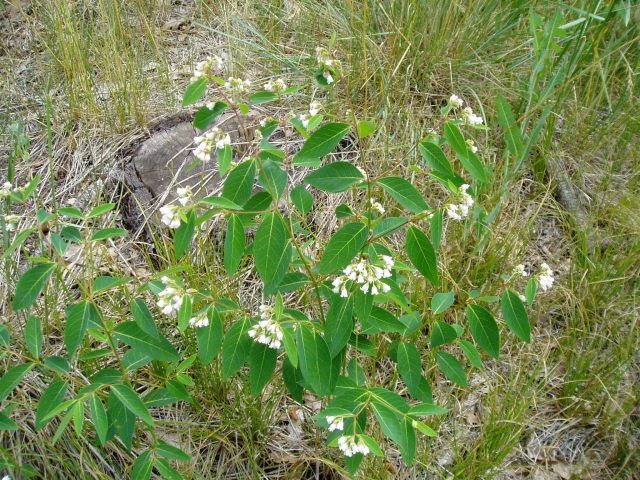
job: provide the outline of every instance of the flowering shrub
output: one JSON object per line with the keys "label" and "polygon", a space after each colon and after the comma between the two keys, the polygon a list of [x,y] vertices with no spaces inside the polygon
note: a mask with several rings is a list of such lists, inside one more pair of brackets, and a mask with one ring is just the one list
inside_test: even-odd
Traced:
{"label": "flowering shrub", "polygon": [[[453,307],[466,310],[467,325],[450,325],[441,315],[456,303],[455,291],[435,293],[429,311],[418,311],[401,290],[406,276],[422,276],[437,290],[441,285],[437,251],[442,241],[444,221],[475,222],[480,228],[487,215],[480,203],[492,173],[478,157],[474,141],[465,138],[462,128],[487,129],[482,120],[454,94],[443,109],[442,135],[432,130],[417,147],[432,179],[449,193],[450,200],[430,207],[419,189],[402,176],[376,176],[367,170],[367,158],[360,158],[361,167],[345,161],[330,161],[328,156],[350,131],[361,141],[375,131],[375,124],[350,114],[349,123],[324,122],[323,105],[314,99],[306,113],[263,119],[247,151],[238,152],[239,163],[234,164],[230,136],[217,127],[207,130],[221,112],[231,111],[246,131],[242,116],[256,104],[275,102],[282,107],[286,98],[302,89],[287,86],[282,79],[269,80],[261,90],[247,97],[251,81],[229,77],[226,81],[216,75],[225,68],[219,56],[198,64],[183,100],[184,107],[206,99],[195,115],[194,126],[206,132],[194,138],[196,161],[209,162],[215,153],[223,183],[221,195],[197,199],[189,187],[178,188],[178,203],[161,207],[161,222],[174,230],[174,254],[181,259],[189,249],[198,226],[217,213],[226,219],[223,262],[231,283],[247,257],[253,256],[253,268],[263,282],[263,299],[258,308],[247,312],[232,299],[215,298],[207,291],[190,289],[175,270],[139,288],[130,304],[131,319],[108,319],[101,310],[99,293],[119,288],[133,279],[102,276],[87,279],[82,301],[69,305],[64,330],[66,357],[40,357],[43,336],[40,318],[26,315],[25,339],[31,354],[7,372],[0,382],[0,402],[6,398],[27,372],[37,366],[50,383],[39,402],[35,422],[37,430],[59,416],[58,437],[72,419],[78,432],[84,428],[81,419],[88,404],[98,444],[103,444],[117,436],[129,450],[137,428],[153,431],[155,424],[148,408],[192,399],[185,386],[193,385],[185,371],[197,358],[184,358],[155,323],[154,314],[176,318],[179,333],[193,327],[201,366],[220,361],[224,380],[228,380],[248,362],[252,395],[259,396],[278,370],[292,397],[300,403],[306,390],[323,400],[326,408],[314,417],[317,427],[327,428],[327,443],[342,450],[348,470],[355,473],[366,454],[385,455],[377,442],[369,434],[373,417],[386,437],[396,443],[406,463],[411,465],[416,453],[416,431],[433,437],[437,434],[424,419],[448,411],[434,404],[426,371],[436,366],[447,379],[462,387],[468,385],[463,360],[482,368],[480,349],[497,360],[502,337],[495,313],[479,304],[488,300],[473,290]],[[56,215],[38,212],[39,224],[56,219],[63,229],[52,235],[53,257],[29,269],[18,281],[12,307],[30,313],[52,274],[68,267],[61,259],[71,243],[94,249],[101,240],[128,233],[119,228],[95,228],[92,219],[105,215],[116,207],[108,203],[85,213],[72,207],[59,209]],[[318,260],[307,239],[306,220],[316,201],[309,187],[331,194],[360,191],[361,207],[342,215],[342,224],[326,243]],[[491,301],[500,301],[500,310],[507,327],[521,340],[530,341],[530,323],[525,303],[532,305],[538,287],[545,291],[554,283],[551,269],[543,263],[539,273],[527,282],[523,301],[515,285],[527,273],[521,264],[502,278],[512,286]],[[181,478],[166,459],[189,460],[187,454],[159,440],[136,458],[132,471],[147,479],[154,465],[163,475]],[[358,366],[364,357],[382,354],[391,357],[407,389],[403,394],[381,387]],[[326,48],[317,48],[316,84],[328,88],[344,84],[342,66]],[[142,399],[135,390],[136,372],[152,360],[164,364],[165,379]],[[269,140],[278,128],[294,128],[305,140],[298,153],[278,150]],[[85,382],[73,377],[71,366],[101,356],[118,358]],[[21,190],[4,183],[0,195],[9,201],[23,202],[33,193],[38,178]],[[282,294],[305,291],[306,310],[288,308]],[[295,168],[308,168],[303,185],[292,185],[290,172]],[[429,352],[419,351],[412,339],[419,335],[430,335]],[[404,251],[393,251],[387,238],[394,233],[404,238]],[[140,295],[149,289],[157,298],[155,314]],[[7,252],[14,251],[35,227],[17,234]],[[8,329],[0,324],[0,342],[9,349]],[[509,122],[509,106],[499,100],[502,122]],[[252,245],[247,247],[247,227],[257,225]],[[5,240],[12,223],[0,216]],[[256,179],[262,190],[253,195]],[[452,163],[443,147],[456,156]],[[5,427],[12,421],[2,413]]]}

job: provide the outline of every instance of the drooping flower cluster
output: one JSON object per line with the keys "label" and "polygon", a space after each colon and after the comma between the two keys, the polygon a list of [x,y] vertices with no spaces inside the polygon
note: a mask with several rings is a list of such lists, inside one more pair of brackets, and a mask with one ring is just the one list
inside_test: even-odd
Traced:
{"label": "drooping flower cluster", "polygon": [[478,148],[475,144],[474,140],[472,139],[468,139],[467,138],[466,143],[468,147],[473,153],[477,153],[478,149]]}
{"label": "drooping flower cluster", "polygon": [[190,186],[185,186],[187,187],[181,187],[177,188],[177,190],[178,200],[181,205],[186,206],[193,197],[193,193]]}
{"label": "drooping flower cluster", "polygon": [[16,215],[5,215],[4,217],[5,227],[7,231],[11,231],[15,230],[16,223],[20,221],[20,216]]}
{"label": "drooping flower cluster", "polygon": [[385,210],[383,206],[378,202],[377,202],[372,198],[370,198],[370,204],[373,210],[374,209],[375,210],[381,215],[385,213]]}
{"label": "drooping flower cluster", "polygon": [[173,315],[178,312],[183,302],[183,298],[186,293],[185,289],[174,280],[164,275],[161,280],[165,287],[162,291],[158,293],[159,298],[157,305],[161,308],[163,313],[167,315]]}
{"label": "drooping flower cluster", "polygon": [[256,342],[268,345],[270,348],[277,349],[282,345],[283,333],[279,323],[274,318],[274,311],[272,307],[266,305],[262,305],[259,307],[261,320],[248,331],[248,335],[252,338],[254,338]]}
{"label": "drooping flower cluster", "polygon": [[0,188],[0,198],[3,198],[11,196],[13,188],[13,184],[9,182],[5,182]]}
{"label": "drooping flower cluster", "polygon": [[191,78],[191,82],[193,82],[204,76],[212,75],[213,71],[216,71],[221,69],[223,65],[222,59],[218,56],[214,56],[212,57],[208,57],[207,60],[198,63],[196,66],[193,77]]}
{"label": "drooping flower cluster", "polygon": [[322,74],[328,84],[335,82],[332,74],[340,74],[341,68],[341,61],[332,59],[329,51],[322,47],[316,47],[316,58],[320,69],[322,70]]}
{"label": "drooping flower cluster", "polygon": [[278,79],[276,80],[267,82],[264,86],[264,90],[270,92],[276,93],[280,93],[286,90],[287,86],[283,80],[282,79]]}
{"label": "drooping flower cluster", "polygon": [[460,186],[459,191],[457,197],[460,201],[460,204],[448,204],[445,208],[449,217],[457,221],[461,220],[467,217],[469,212],[470,207],[472,207],[474,203],[473,199],[467,192],[469,186],[468,184],[464,184]]}
{"label": "drooping flower cluster", "polygon": [[514,268],[511,275],[513,277],[527,277],[528,275],[523,264],[520,264],[515,267]]}
{"label": "drooping flower cluster", "polygon": [[171,228],[175,229],[180,226],[180,207],[173,205],[166,205],[162,207],[159,210],[162,215],[161,220],[162,224],[163,223]]}
{"label": "drooping flower cluster", "polygon": [[247,80],[243,80],[239,78],[229,77],[227,81],[224,86],[230,92],[234,94],[241,94],[245,92],[250,87],[251,83],[247,78]]}
{"label": "drooping flower cluster", "polygon": [[328,426],[329,431],[339,430],[343,430],[344,428],[344,418],[339,416],[328,416],[327,415],[326,420],[329,424],[329,428]]}
{"label": "drooping flower cluster", "polygon": [[475,115],[470,107],[467,107],[462,110],[462,116],[459,120],[463,120],[466,124],[471,125],[478,125],[483,123],[483,118],[479,116]]}
{"label": "drooping flower cluster", "polygon": [[205,327],[209,325],[209,319],[206,311],[205,311],[193,317],[189,320],[189,325],[193,327]]}
{"label": "drooping flower cluster", "polygon": [[356,435],[350,436],[343,436],[338,439],[338,447],[343,451],[345,456],[350,457],[357,453],[361,453],[366,456],[370,451],[367,445]]}
{"label": "drooping flower cluster", "polygon": [[347,281],[353,281],[361,285],[360,288],[364,293],[370,293],[376,296],[381,290],[384,294],[390,291],[390,286],[382,282],[381,279],[391,277],[391,270],[394,265],[394,261],[392,257],[385,255],[381,256],[383,266],[374,265],[370,264],[367,260],[363,259],[356,263],[352,263],[345,268],[342,275],[333,280],[332,284],[334,293],[340,293],[341,297],[345,298],[348,296]]}
{"label": "drooping flower cluster", "polygon": [[230,135],[217,127],[215,127],[208,132],[207,132],[202,136],[198,136],[194,137],[194,141],[197,145],[194,151],[194,155],[202,161],[206,162],[211,159],[211,153],[214,147],[218,149],[223,149],[227,145],[231,145],[231,140]]}
{"label": "drooping flower cluster", "polygon": [[551,288],[555,280],[553,274],[553,272],[547,263],[542,263],[539,271],[535,278],[536,278],[539,287],[544,291],[545,291]]}
{"label": "drooping flower cluster", "polygon": [[455,94],[450,96],[449,103],[452,108],[461,108],[464,103],[464,101],[456,95]]}
{"label": "drooping flower cluster", "polygon": [[366,181],[367,179],[368,181],[368,176],[366,172],[363,167],[357,166],[356,167],[362,175]]}
{"label": "drooping flower cluster", "polygon": [[316,101],[312,101],[309,106],[309,112],[311,116],[313,116],[317,114],[322,110],[323,106],[320,102]]}

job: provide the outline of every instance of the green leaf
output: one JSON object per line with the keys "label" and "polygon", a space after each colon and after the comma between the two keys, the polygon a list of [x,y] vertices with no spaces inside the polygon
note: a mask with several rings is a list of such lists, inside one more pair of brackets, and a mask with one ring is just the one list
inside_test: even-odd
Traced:
{"label": "green leaf", "polygon": [[182,102],[182,108],[193,104],[200,100],[204,96],[207,86],[208,82],[208,78],[202,76],[201,78],[190,84],[185,91]]}
{"label": "green leaf", "polygon": [[443,173],[447,175],[454,175],[454,172],[449,161],[440,147],[428,141],[424,141],[419,144],[419,149],[426,162],[434,171]]}
{"label": "green leaf", "polygon": [[302,148],[295,156],[292,162],[295,164],[309,160],[317,159],[322,157],[333,151],[343,137],[346,135],[350,128],[349,124],[341,123],[329,123],[324,125],[314,132],[305,143]]}
{"label": "green leaf", "polygon": [[124,407],[138,417],[149,426],[153,427],[154,423],[153,419],[144,403],[137,394],[128,385],[122,384],[111,385],[111,392],[113,392]]}
{"label": "green leaf", "polygon": [[[415,426],[419,431],[425,435],[432,437],[436,437],[437,433],[431,428],[422,422],[418,420],[415,421]],[[411,425],[414,425],[413,421]]]}
{"label": "green leaf", "polygon": [[297,185],[290,193],[290,197],[293,203],[298,210],[302,215],[307,215],[313,207],[314,199],[312,195],[307,190],[303,185]]}
{"label": "green leaf", "polygon": [[469,149],[460,130],[457,125],[449,121],[444,124],[444,135],[447,142],[457,155],[461,158],[467,159],[468,155]]}
{"label": "green leaf", "polygon": [[262,164],[258,178],[260,184],[272,197],[276,201],[280,198],[284,191],[285,191],[288,179],[288,175],[278,164],[271,160],[265,160]]}
{"label": "green leaf", "polygon": [[4,324],[0,324],[0,345],[4,346],[5,347],[9,347],[10,339],[9,333],[7,328]]}
{"label": "green leaf", "polygon": [[155,339],[158,339],[158,333],[155,321],[152,314],[145,303],[140,299],[134,299],[131,304],[131,312],[134,320],[143,331]]}
{"label": "green leaf", "polygon": [[531,341],[531,330],[528,316],[524,304],[517,294],[509,289],[506,289],[502,297],[501,306],[502,315],[509,329],[520,339],[528,343]]}
{"label": "green leaf", "polygon": [[420,354],[414,345],[408,343],[402,342],[397,345],[397,349],[396,353],[397,357],[398,370],[410,392],[414,392],[418,389],[422,376],[422,367]]}
{"label": "green leaf", "polygon": [[90,408],[91,416],[96,432],[100,445],[105,445],[109,423],[106,411],[102,402],[96,393],[92,393],[89,397]]}
{"label": "green leaf", "polygon": [[272,92],[266,91],[262,91],[254,94],[249,97],[249,101],[253,104],[259,104],[271,102],[278,99],[278,95]]}
{"label": "green leaf", "polygon": [[467,340],[458,339],[458,343],[463,352],[471,364],[478,368],[482,368],[482,364],[481,357],[478,351],[474,345],[470,342],[466,341]]}
{"label": "green leaf", "polygon": [[491,356],[496,359],[499,359],[500,343],[499,330],[496,321],[490,312],[482,307],[477,305],[470,304],[467,308],[467,316],[471,332],[478,345],[483,349]]}
{"label": "green leaf", "polygon": [[91,236],[90,241],[93,242],[100,241],[119,236],[123,236],[129,233],[126,229],[120,228],[105,228],[97,231]]}
{"label": "green leaf", "polygon": [[[345,456],[344,458],[345,464],[351,476],[354,476],[358,470],[361,464],[364,459],[364,455],[361,453],[356,453],[351,456]],[[319,76],[323,79],[325,77]]]}
{"label": "green leaf", "polygon": [[204,366],[208,365],[217,355],[222,344],[223,334],[223,326],[219,314],[215,308],[210,308],[207,314],[209,318],[209,325],[205,327],[199,327],[196,332],[198,349],[198,358],[200,359],[200,363]]}
{"label": "green leaf", "polygon": [[108,203],[96,207],[91,210],[87,216],[87,220],[104,214],[112,210],[116,207],[116,203]]}
{"label": "green leaf", "polygon": [[232,213],[229,217],[226,233],[224,248],[224,266],[229,276],[233,276],[236,272],[242,260],[246,246],[246,237],[243,225],[239,217]]}
{"label": "green leaf", "polygon": [[400,422],[400,429],[402,433],[399,441],[396,441],[400,450],[400,452],[404,461],[407,465],[411,465],[415,457],[416,451],[416,440],[415,431],[412,425],[412,420],[406,418]]}
{"label": "green leaf", "polygon": [[0,413],[0,431],[18,430],[17,429],[18,427],[16,423],[11,420],[8,416],[1,412]]}
{"label": "green leaf", "polygon": [[70,245],[70,243],[63,239],[60,235],[55,233],[50,233],[50,241],[55,250],[60,256],[64,256]]}
{"label": "green leaf", "polygon": [[44,263],[31,268],[22,275],[16,287],[13,305],[14,310],[20,310],[28,308],[36,301],[50,276],[56,269],[57,265],[53,263]]}
{"label": "green leaf", "polygon": [[0,402],[6,399],[13,390],[20,382],[25,375],[33,368],[34,364],[30,363],[23,363],[12,368],[5,373],[0,380]]}
{"label": "green leaf", "polygon": [[233,210],[242,210],[242,208],[226,198],[218,196],[209,196],[199,201],[199,204],[226,209]]}
{"label": "green leaf", "polygon": [[466,158],[459,158],[464,168],[477,180],[481,182],[487,183],[488,179],[485,167],[479,159],[476,154],[469,150]]}
{"label": "green leaf", "polygon": [[507,147],[513,154],[516,160],[522,158],[524,151],[524,146],[522,141],[522,137],[520,129],[515,123],[514,116],[509,105],[501,94],[497,93],[496,105],[498,116],[498,122],[503,129],[505,140]]}
{"label": "green leaf", "polygon": [[282,374],[285,385],[294,400],[302,404],[304,401],[303,397],[304,389],[299,382],[303,381],[304,379],[299,369],[293,366],[289,358],[285,357],[282,364]]}
{"label": "green leaf", "polygon": [[329,349],[325,340],[316,330],[304,324],[299,324],[297,331],[297,341],[299,352],[299,367],[302,374],[308,385],[314,390],[318,397],[322,398],[329,393],[330,381],[327,368],[331,363],[331,357]]}
{"label": "green leaf", "polygon": [[406,180],[400,177],[385,177],[378,180],[377,183],[399,203],[406,209],[415,213],[419,213],[429,208],[423,197],[415,187],[415,186]]}
{"label": "green leaf", "polygon": [[108,290],[117,286],[123,285],[131,281],[133,279],[130,277],[120,277],[102,276],[98,276],[94,281],[92,289],[93,293],[96,294]]}
{"label": "green leaf", "polygon": [[27,321],[24,334],[27,345],[31,354],[35,359],[39,359],[43,343],[43,337],[40,319],[32,315],[30,315]]}
{"label": "green leaf", "polygon": [[14,239],[10,246],[6,249],[0,257],[2,259],[6,259],[10,256],[12,252],[16,250],[30,234],[37,230],[34,228],[29,228],[17,234]]}
{"label": "green leaf", "polygon": [[92,384],[113,384],[120,381],[122,378],[122,373],[120,370],[113,368],[104,368],[94,375],[92,376],[90,380]]}
{"label": "green leaf", "polygon": [[369,316],[366,323],[369,323],[378,329],[384,332],[395,332],[402,333],[407,329],[406,325],[396,318],[393,314],[382,308],[374,305],[371,309]]}
{"label": "green leaf", "polygon": [[195,231],[195,226],[196,214],[194,210],[191,210],[186,213],[187,222],[181,221],[180,226],[175,230],[174,239],[174,249],[176,257],[179,258],[188,250]]}
{"label": "green leaf", "polygon": [[335,212],[336,216],[337,219],[341,219],[350,217],[354,215],[354,213],[349,206],[345,204],[341,204],[335,208]]}
{"label": "green leaf", "polygon": [[373,229],[373,236],[377,238],[383,237],[391,234],[397,232],[401,228],[407,225],[408,221],[408,217],[388,217],[383,219],[376,224]]}
{"label": "green leaf", "polygon": [[284,276],[291,260],[290,253],[287,243],[287,233],[283,222],[278,213],[269,212],[264,214],[262,223],[255,233],[255,239],[253,245],[253,253],[256,269],[265,284],[271,282],[279,283]]}
{"label": "green leaf", "polygon": [[78,209],[74,207],[63,207],[58,209],[58,215],[60,215],[71,218],[80,219],[80,220],[84,219],[84,216],[82,212]]}
{"label": "green leaf", "polygon": [[251,319],[244,317],[234,323],[225,336],[222,348],[222,361],[223,379],[226,381],[243,366],[248,359],[253,341],[247,333],[252,328]]}
{"label": "green leaf", "polygon": [[222,149],[218,149],[217,152],[218,167],[220,176],[223,177],[229,171],[233,157],[233,151],[231,145],[225,145]]}
{"label": "green leaf", "polygon": [[73,306],[68,315],[64,331],[64,339],[67,349],[69,359],[73,358],[84,337],[89,324],[89,319],[92,314],[93,307],[90,302],[85,300]]}
{"label": "green leaf", "polygon": [[247,115],[250,111],[250,107],[247,105],[239,102],[238,107],[240,111],[243,115]]}
{"label": "green leaf", "polygon": [[527,283],[525,290],[525,295],[527,302],[528,306],[532,306],[536,295],[537,289],[537,283],[535,279],[531,277]]}
{"label": "green leaf", "polygon": [[445,376],[461,387],[467,387],[467,379],[463,368],[459,361],[452,355],[444,352],[438,352],[436,355],[436,360],[439,367]]}
{"label": "green leaf", "polygon": [[365,224],[358,222],[354,222],[345,225],[335,233],[328,243],[319,265],[319,273],[323,274],[327,274],[339,269],[345,268],[362,248],[369,235],[369,229]]}
{"label": "green leaf", "polygon": [[178,328],[181,333],[189,326],[190,319],[192,318],[192,305],[191,296],[187,295],[183,297],[183,302],[180,307],[178,311],[177,317],[178,323]]}
{"label": "green leaf", "polygon": [[42,395],[39,401],[36,413],[35,426],[36,430],[40,430],[46,426],[53,417],[50,413],[60,404],[62,403],[67,390],[68,382],[63,380],[52,383]]}
{"label": "green leaf", "polygon": [[156,453],[165,458],[181,461],[189,461],[192,457],[178,448],[170,445],[160,440],[156,446]]}
{"label": "green leaf", "polygon": [[325,337],[329,340],[328,344],[331,358],[334,358],[344,347],[347,344],[354,327],[353,314],[353,298],[351,295],[346,298],[340,297],[336,295],[330,307],[326,317],[325,330]]}
{"label": "green leaf", "polygon": [[124,368],[128,371],[135,370],[150,363],[153,359],[149,356],[140,351],[135,349],[131,349],[124,353],[122,363]]}
{"label": "green leaf", "polygon": [[139,327],[137,323],[129,321],[121,324],[114,330],[113,334],[117,339],[130,346],[138,350],[142,353],[156,360],[163,361],[168,361],[179,360],[180,355],[175,348],[162,334],[158,333],[158,338],[154,338],[146,333]]}
{"label": "green leaf", "polygon": [[358,136],[362,139],[370,135],[375,132],[376,126],[373,122],[369,121],[359,121],[357,125]]}
{"label": "green leaf", "polygon": [[407,231],[405,249],[408,256],[415,268],[430,281],[433,285],[437,287],[439,283],[436,254],[427,236],[415,226],[410,226]]}
{"label": "green leaf", "polygon": [[294,339],[292,334],[285,328],[283,328],[282,331],[283,336],[282,341],[285,351],[293,367],[297,369],[298,363],[298,356],[297,347]]}
{"label": "green leaf", "polygon": [[438,293],[433,296],[431,302],[431,308],[434,315],[440,314],[445,311],[453,304],[454,300],[454,291],[443,293]]}
{"label": "green leaf", "polygon": [[291,272],[286,274],[285,274],[281,282],[277,285],[273,291],[269,291],[265,290],[265,295],[269,295],[275,293],[285,293],[297,290],[301,287],[309,283],[309,278],[304,273],[300,272]]}
{"label": "green leaf", "polygon": [[138,456],[134,462],[131,475],[131,480],[148,480],[151,475],[153,467],[153,459],[151,456],[151,452],[147,450]]}
{"label": "green leaf", "polygon": [[81,243],[83,242],[83,235],[77,227],[73,226],[67,226],[62,229],[61,234],[62,237],[70,242]]}
{"label": "green leaf", "polygon": [[44,359],[44,365],[48,368],[60,374],[65,375],[69,374],[70,368],[68,361],[65,358],[57,356],[52,356]]}
{"label": "green leaf", "polygon": [[427,416],[445,414],[450,410],[433,404],[427,403],[423,403],[410,408],[409,415],[417,417],[422,416]]}
{"label": "green leaf", "polygon": [[329,164],[314,171],[305,177],[305,181],[314,187],[330,193],[339,193],[346,190],[351,186],[365,179],[362,174],[355,166],[348,162],[337,161]]}
{"label": "green leaf", "polygon": [[435,250],[439,248],[441,241],[443,230],[443,213],[442,209],[438,209],[433,215],[429,221],[430,223],[430,230],[432,243]]}
{"label": "green leaf", "polygon": [[457,334],[454,328],[448,324],[440,321],[436,321],[433,326],[432,331],[431,338],[430,342],[432,347],[436,347],[447,344],[453,342],[457,338]]}
{"label": "green leaf", "polygon": [[226,110],[228,106],[225,102],[217,101],[214,105],[214,109],[210,109],[206,106],[201,107],[197,112],[194,118],[193,123],[194,127],[200,130],[205,130],[220,114]]}
{"label": "green leaf", "polygon": [[114,391],[111,389],[108,399],[108,414],[110,421],[110,428],[114,428],[128,451],[131,450],[133,436],[135,429],[136,415],[126,408],[118,398]]}
{"label": "green leaf", "polygon": [[251,393],[254,399],[259,395],[270,380],[273,375],[276,366],[278,353],[277,349],[271,348],[267,345],[257,342],[253,342],[249,359],[250,377]]}
{"label": "green leaf", "polygon": [[167,460],[161,458],[157,458],[154,460],[154,464],[164,479],[171,480],[184,480],[184,477],[176,470],[172,468]]}
{"label": "green leaf", "polygon": [[251,196],[254,184],[256,168],[256,163],[252,160],[248,160],[241,163],[230,172],[224,183],[222,190],[222,196],[237,205],[243,206]]}

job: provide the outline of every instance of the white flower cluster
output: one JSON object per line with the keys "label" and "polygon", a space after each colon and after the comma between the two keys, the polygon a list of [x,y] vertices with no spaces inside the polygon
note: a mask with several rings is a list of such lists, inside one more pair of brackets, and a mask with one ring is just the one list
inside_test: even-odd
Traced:
{"label": "white flower cluster", "polygon": [[362,175],[366,181],[367,179],[368,181],[368,176],[366,172],[363,167],[357,166],[356,167]]}
{"label": "white flower cluster", "polygon": [[463,219],[467,217],[469,212],[469,208],[473,206],[474,202],[472,198],[467,192],[469,185],[467,184],[462,184],[459,190],[458,197],[462,202],[458,204],[450,204],[445,207],[447,212],[448,216],[454,220],[458,221]]}
{"label": "white flower cluster", "polygon": [[520,264],[515,267],[514,268],[511,275],[513,277],[527,277],[528,275],[523,264]]}
{"label": "white flower cluster", "polygon": [[196,66],[193,77],[191,78],[191,82],[193,82],[204,76],[212,74],[212,71],[219,70],[223,67],[223,63],[222,59],[218,56],[214,56],[212,57],[208,57],[207,60],[198,63]]}
{"label": "white flower cluster", "polygon": [[449,103],[452,108],[461,108],[464,103],[464,101],[456,95],[455,94],[450,96]]}
{"label": "white flower cluster", "polygon": [[305,129],[308,127],[310,117],[306,114],[301,114],[297,115],[297,117],[300,121]]}
{"label": "white flower cluster", "polygon": [[553,275],[553,271],[550,268],[547,263],[542,263],[539,271],[536,277],[537,282],[539,287],[544,291],[545,291],[552,287],[555,280]]}
{"label": "white flower cluster", "polygon": [[384,214],[385,213],[385,209],[384,208],[379,202],[377,202],[372,198],[370,198],[370,204],[372,208],[373,209],[377,210],[380,215]]}
{"label": "white flower cluster", "polygon": [[329,424],[329,431],[339,430],[343,430],[344,428],[344,417],[328,416],[327,415],[326,420]]}
{"label": "white flower cluster", "polygon": [[177,188],[177,190],[178,200],[181,205],[186,206],[189,202],[193,196],[193,193],[190,186],[185,186],[187,187],[181,187]]}
{"label": "white flower cluster", "polygon": [[248,331],[249,336],[259,343],[267,345],[271,348],[278,349],[282,345],[283,333],[281,327],[273,318],[274,311],[272,307],[266,305],[262,305],[259,307],[261,320]]}
{"label": "white flower cluster", "polygon": [[167,315],[173,315],[178,312],[183,302],[183,298],[185,294],[185,290],[172,279],[164,275],[161,279],[166,288],[157,294],[160,298],[157,303],[157,306],[161,308],[163,313]]}
{"label": "white flower cluster", "polygon": [[316,58],[319,65],[324,68],[323,75],[329,85],[334,82],[330,69],[326,68],[327,67],[331,68],[335,65],[337,67],[339,66],[339,62],[332,59],[329,53],[325,48],[321,47],[316,47]]}
{"label": "white flower cluster", "polygon": [[0,198],[10,197],[13,190],[13,185],[9,182],[5,182],[0,188]]}
{"label": "white flower cluster", "polygon": [[323,106],[320,102],[316,101],[312,101],[309,106],[309,112],[311,116],[313,116],[317,114],[322,110]]}
{"label": "white flower cluster", "polygon": [[367,445],[363,442],[359,440],[357,434],[352,436],[343,436],[338,439],[338,447],[343,451],[345,456],[350,457],[357,453],[361,453],[366,456],[370,451]]}
{"label": "white flower cluster", "polygon": [[194,141],[197,145],[194,154],[197,158],[205,162],[209,161],[211,158],[211,153],[214,147],[218,149],[223,149],[227,145],[231,145],[231,140],[230,135],[226,133],[218,127],[214,127],[213,129],[201,136],[194,137]]}
{"label": "white flower cluster", "polygon": [[232,93],[236,94],[240,94],[245,92],[252,83],[248,80],[243,80],[239,78],[229,77],[225,84],[225,88]]}
{"label": "white flower cluster", "polygon": [[189,321],[189,325],[193,327],[205,327],[209,325],[209,319],[206,311],[196,316],[191,318]]}
{"label": "white flower cluster", "polygon": [[466,124],[473,125],[478,125],[483,123],[483,118],[479,116],[475,115],[470,107],[469,107],[462,109],[462,118],[459,120],[463,120]]}
{"label": "white flower cluster", "polygon": [[15,230],[16,223],[20,220],[20,216],[16,215],[5,215],[4,217],[5,227],[7,231],[11,231]]}
{"label": "white flower cluster", "polygon": [[267,82],[264,86],[264,90],[270,92],[276,93],[280,93],[286,90],[287,86],[282,79],[278,79],[276,80]]}
{"label": "white flower cluster", "polygon": [[468,147],[473,153],[477,153],[478,149],[478,148],[475,144],[474,140],[472,139],[468,139],[467,138],[466,143]]}
{"label": "white flower cluster", "polygon": [[160,213],[162,214],[161,221],[163,223],[171,228],[175,229],[180,226],[180,207],[173,205],[166,205],[160,208]]}
{"label": "white flower cluster", "polygon": [[390,286],[380,281],[383,278],[387,278],[391,277],[391,270],[394,264],[393,258],[386,255],[381,255],[383,267],[372,265],[363,259],[358,262],[349,265],[343,270],[344,275],[337,277],[332,283],[334,293],[340,293],[341,297],[345,298],[348,296],[347,281],[351,280],[361,285],[360,289],[365,293],[370,293],[376,296],[381,290],[384,294],[390,291]]}

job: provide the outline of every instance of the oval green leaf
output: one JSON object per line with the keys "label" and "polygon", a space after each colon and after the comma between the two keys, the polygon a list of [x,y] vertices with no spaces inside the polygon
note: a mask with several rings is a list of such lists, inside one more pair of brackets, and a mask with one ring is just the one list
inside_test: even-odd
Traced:
{"label": "oval green leaf", "polygon": [[482,307],[477,305],[470,304],[467,308],[467,316],[471,332],[478,345],[483,349],[491,356],[496,359],[499,359],[500,343],[499,330],[496,321],[490,312]]}

